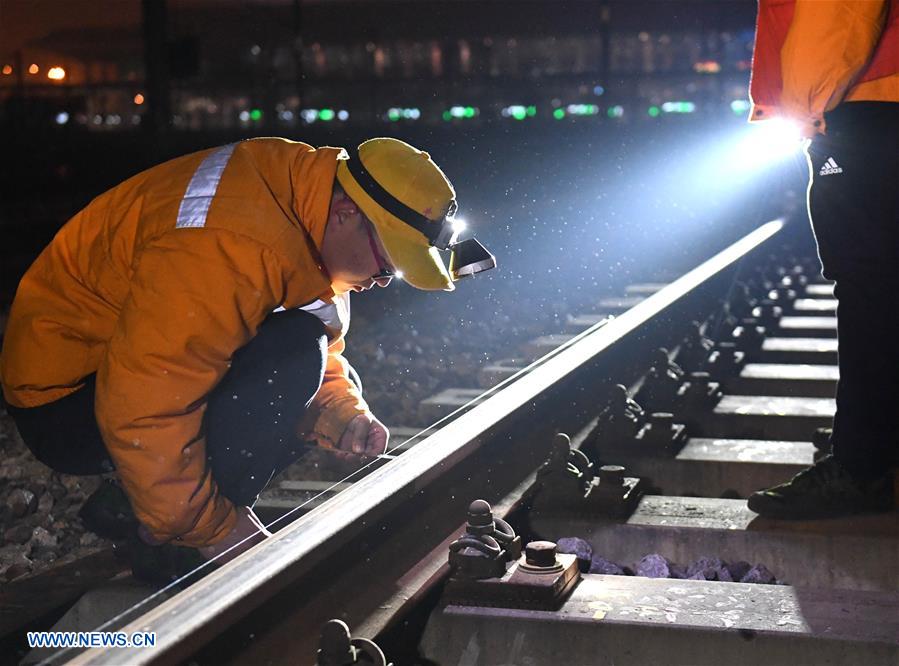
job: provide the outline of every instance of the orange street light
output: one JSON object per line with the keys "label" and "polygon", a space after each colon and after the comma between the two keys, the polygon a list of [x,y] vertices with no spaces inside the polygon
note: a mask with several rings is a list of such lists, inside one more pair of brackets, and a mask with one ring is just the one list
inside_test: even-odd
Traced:
{"label": "orange street light", "polygon": [[12,74],[13,70],[12,66],[7,64],[2,67],[2,74],[4,75],[8,75]]}
{"label": "orange street light", "polygon": [[39,73],[40,69],[38,65],[34,63],[30,65],[28,69],[28,73],[33,75]]}
{"label": "orange street light", "polygon": [[140,93],[138,93],[134,96],[133,101],[135,105],[141,105],[144,103],[145,99],[144,95]]}
{"label": "orange street light", "polygon": [[59,66],[54,66],[49,69],[47,73],[47,77],[52,80],[59,81],[63,80],[65,78],[66,74],[65,70]]}

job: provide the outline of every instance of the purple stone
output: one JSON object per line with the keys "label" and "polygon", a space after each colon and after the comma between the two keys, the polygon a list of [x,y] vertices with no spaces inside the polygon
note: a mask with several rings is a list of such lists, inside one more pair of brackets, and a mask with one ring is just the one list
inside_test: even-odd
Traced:
{"label": "purple stone", "polygon": [[758,564],[753,567],[744,575],[740,581],[744,583],[767,584],[774,584],[777,582],[775,577],[763,564]]}
{"label": "purple stone", "polygon": [[600,574],[623,575],[625,574],[624,570],[618,565],[605,559],[595,554],[592,558],[589,570],[589,573],[594,574]]}
{"label": "purple stone", "polygon": [[712,581],[716,580],[731,581],[732,579],[727,571],[725,563],[719,558],[701,557],[688,567],[687,572],[687,577],[694,580],[696,574],[701,574],[703,579]]}
{"label": "purple stone", "polygon": [[744,560],[726,565],[728,570],[733,581],[739,581],[747,574],[752,567],[752,565]]}
{"label": "purple stone", "polygon": [[650,554],[643,557],[635,566],[635,572],[637,576],[652,578],[666,578],[671,577],[670,563],[664,556],[657,554]]}
{"label": "purple stone", "polygon": [[593,547],[586,541],[577,537],[564,537],[557,540],[557,552],[564,554],[574,554],[578,560],[579,568],[583,571],[589,570],[593,554]]}

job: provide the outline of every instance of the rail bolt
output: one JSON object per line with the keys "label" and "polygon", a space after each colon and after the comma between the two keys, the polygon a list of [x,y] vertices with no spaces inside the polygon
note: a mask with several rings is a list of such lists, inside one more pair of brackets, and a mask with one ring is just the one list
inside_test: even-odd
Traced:
{"label": "rail bolt", "polygon": [[655,412],[650,415],[650,422],[652,426],[652,431],[660,433],[670,433],[673,431],[675,423],[673,414],[666,412]]}
{"label": "rail bolt", "polygon": [[557,544],[552,541],[540,541],[528,542],[525,551],[525,561],[528,566],[542,568],[552,568],[557,566],[558,562],[556,557],[557,551]]}
{"label": "rail bolt", "polygon": [[695,390],[701,387],[705,389],[709,385],[711,380],[709,372],[690,372],[690,381],[691,387]]}
{"label": "rail bolt", "polygon": [[600,487],[609,487],[611,486],[620,487],[624,486],[625,467],[617,465],[605,465],[600,467],[598,476],[600,481]]}
{"label": "rail bolt", "polygon": [[494,531],[494,521],[491,507],[489,503],[484,500],[479,499],[472,502],[469,507],[467,515],[468,521],[468,532],[472,534],[492,534]]}

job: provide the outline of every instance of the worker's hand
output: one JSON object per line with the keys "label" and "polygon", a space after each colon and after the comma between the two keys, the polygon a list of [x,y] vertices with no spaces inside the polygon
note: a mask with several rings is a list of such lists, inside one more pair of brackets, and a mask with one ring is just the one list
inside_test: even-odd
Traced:
{"label": "worker's hand", "polygon": [[237,522],[229,534],[221,541],[214,545],[198,548],[199,552],[208,559],[213,559],[220,564],[230,561],[253,546],[272,535],[259,520],[248,506],[236,507],[238,517]]}
{"label": "worker's hand", "polygon": [[367,456],[374,457],[385,452],[390,432],[381,422],[370,413],[356,415],[349,423],[337,445],[338,451],[342,458],[349,459],[353,456]]}

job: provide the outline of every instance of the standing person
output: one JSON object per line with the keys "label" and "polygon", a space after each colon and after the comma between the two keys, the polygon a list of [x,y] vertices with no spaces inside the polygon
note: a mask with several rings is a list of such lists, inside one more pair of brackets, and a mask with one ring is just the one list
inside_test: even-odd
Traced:
{"label": "standing person", "polygon": [[[492,256],[472,239],[454,246],[455,191],[429,155],[397,139],[369,139],[353,151],[267,138],[244,141],[178,158],[142,172],[95,199],[64,226],[23,277],[13,303],[0,358],[0,379],[9,410],[24,440],[39,460],[66,474],[97,474],[115,469],[136,517],[144,543],[197,547],[205,557],[233,556],[267,535],[250,506],[273,475],[294,461],[303,440],[346,453],[374,456],[385,451],[388,429],[368,410],[355,375],[342,354],[349,321],[349,293],[387,286],[395,275],[424,290],[453,290],[453,278],[494,266]],[[450,276],[437,249],[453,249]]]}
{"label": "standing person", "polygon": [[835,296],[838,300],[839,380],[831,441],[833,452],[786,483],[751,495],[749,508],[771,518],[808,519],[889,510],[894,506],[891,467],[896,463],[899,446],[899,423],[895,414],[899,401],[899,311],[896,306],[899,289],[899,32],[899,0],[760,0],[751,86],[752,122],[779,117],[796,121],[810,142],[806,150],[810,173],[808,208],[825,277],[836,282]]}

